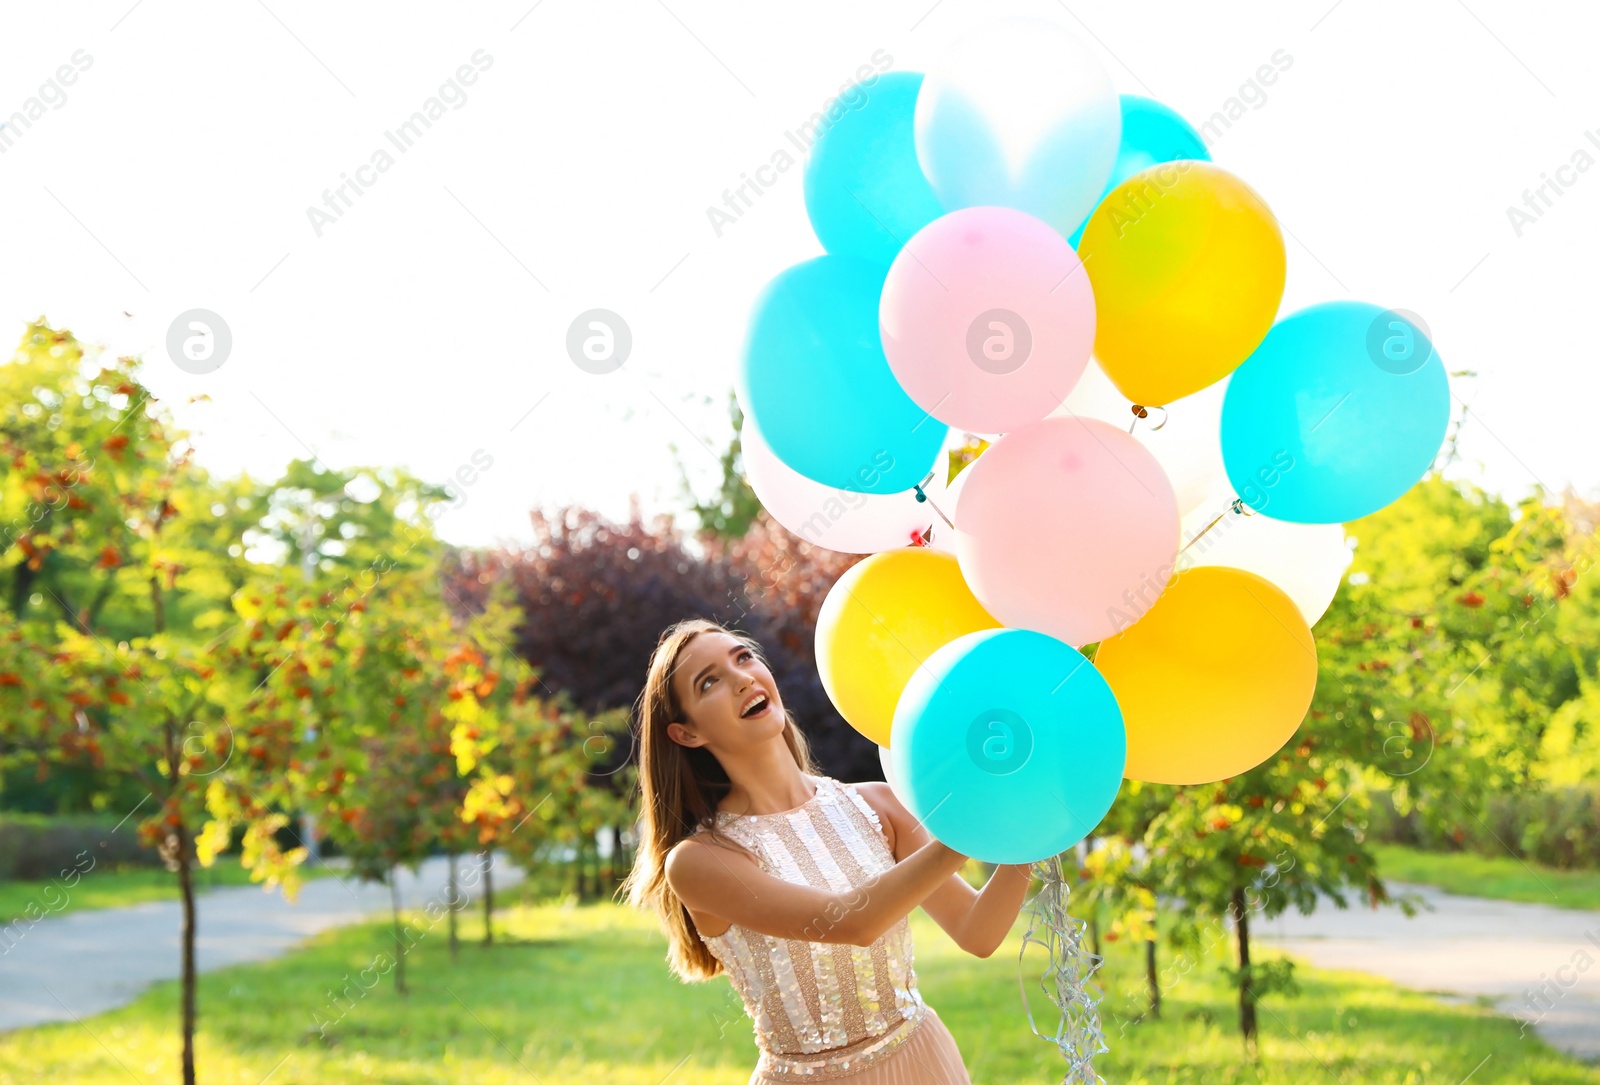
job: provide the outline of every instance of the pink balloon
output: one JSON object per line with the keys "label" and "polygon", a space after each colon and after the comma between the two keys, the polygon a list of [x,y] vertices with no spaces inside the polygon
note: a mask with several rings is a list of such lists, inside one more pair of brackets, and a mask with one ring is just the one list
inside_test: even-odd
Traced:
{"label": "pink balloon", "polygon": [[1125,629],[1148,611],[1171,577],[1180,542],[1180,521],[1173,487],[1152,453],[1122,429],[1095,419],[1051,417],[1006,434],[963,472],[971,475],[961,490],[956,521],[956,553],[962,573],[979,602],[1006,626],[1041,632],[1080,647]]}
{"label": "pink balloon", "polygon": [[1024,212],[1002,207],[972,207],[945,214],[915,234],[891,263],[880,299],[880,331],[887,360],[906,393],[936,420],[975,433],[1007,433],[1045,417],[1067,397],[1087,365],[1095,333],[1095,306],[1091,286],[1074,249],[1054,228]]}
{"label": "pink balloon", "polygon": [[839,490],[801,475],[782,462],[760,433],[752,416],[746,414],[741,431],[744,477],[769,515],[790,532],[811,543],[832,551],[862,554],[913,545],[933,526],[945,527],[933,506],[943,509],[946,499],[947,455],[941,454],[924,493],[930,502],[917,502],[914,488],[891,494],[872,494]]}

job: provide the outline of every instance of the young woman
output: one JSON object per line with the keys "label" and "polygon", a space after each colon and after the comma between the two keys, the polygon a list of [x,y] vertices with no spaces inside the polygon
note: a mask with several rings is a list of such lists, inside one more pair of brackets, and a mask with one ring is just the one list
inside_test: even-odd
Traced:
{"label": "young woman", "polygon": [[669,966],[685,981],[706,980],[725,970],[753,1020],[759,1056],[751,1084],[848,1079],[852,1084],[963,1085],[970,1082],[952,1035],[917,990],[907,914],[919,905],[967,952],[986,958],[1000,945],[1018,914],[1030,882],[1028,866],[999,866],[980,893],[956,873],[967,859],[931,837],[882,782],[843,784],[816,771],[803,736],[786,710],[758,645],[745,634],[699,618],[666,629],[653,655],[639,705],[642,840],[626,888],[634,905],[656,911],[669,940]]}

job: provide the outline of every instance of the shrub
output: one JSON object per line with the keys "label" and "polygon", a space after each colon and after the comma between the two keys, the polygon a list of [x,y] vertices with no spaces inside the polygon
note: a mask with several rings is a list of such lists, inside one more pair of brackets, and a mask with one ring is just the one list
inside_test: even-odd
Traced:
{"label": "shrub", "polygon": [[1378,839],[1435,851],[1468,851],[1488,856],[1502,856],[1509,850],[1518,857],[1560,869],[1600,869],[1600,782],[1538,791],[1500,793],[1474,803],[1479,817],[1472,816],[1453,803],[1447,808],[1454,818],[1426,817],[1415,808],[1402,815],[1396,811],[1390,792],[1375,793],[1369,832]]}
{"label": "shrub", "polygon": [[139,843],[131,821],[118,829],[115,821],[91,816],[52,816],[17,814],[0,815],[0,880],[43,880],[59,876],[63,870],[72,870],[77,855],[84,851],[94,858],[95,864],[159,866],[161,862],[155,850]]}

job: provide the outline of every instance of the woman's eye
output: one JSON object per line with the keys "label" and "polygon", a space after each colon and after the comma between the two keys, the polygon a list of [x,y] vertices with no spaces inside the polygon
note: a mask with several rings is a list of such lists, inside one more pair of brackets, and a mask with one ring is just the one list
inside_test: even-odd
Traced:
{"label": "woman's eye", "polygon": [[[742,661],[748,658],[753,659],[754,655],[750,650],[745,649],[740,652],[738,658]],[[715,675],[709,675],[701,681],[700,690],[704,691],[708,683],[714,680]]]}

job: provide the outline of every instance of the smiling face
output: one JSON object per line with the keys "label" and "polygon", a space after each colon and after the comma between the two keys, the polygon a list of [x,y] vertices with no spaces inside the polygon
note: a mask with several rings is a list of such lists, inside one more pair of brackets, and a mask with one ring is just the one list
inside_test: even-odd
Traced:
{"label": "smiling face", "polygon": [[787,719],[770,670],[748,646],[726,633],[708,631],[692,637],[680,652],[671,682],[685,718],[668,724],[668,736],[684,746],[705,746],[714,752],[758,745],[782,735]]}

